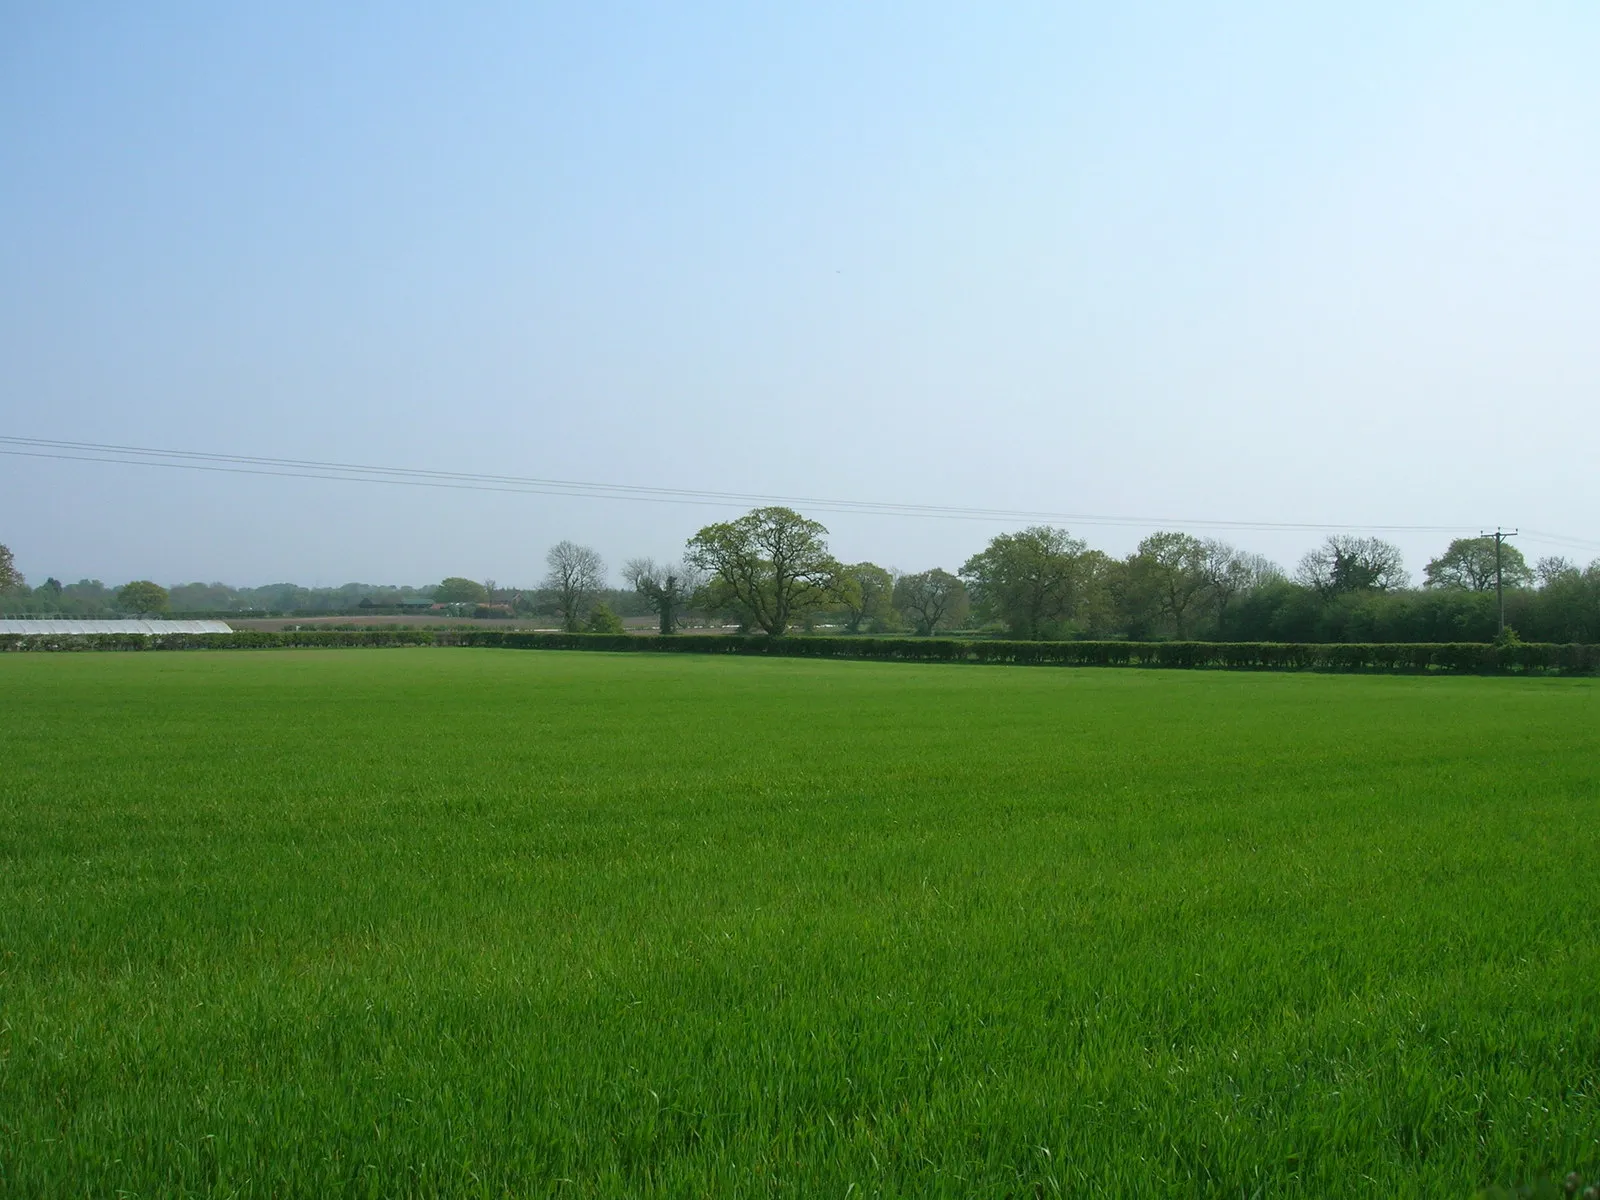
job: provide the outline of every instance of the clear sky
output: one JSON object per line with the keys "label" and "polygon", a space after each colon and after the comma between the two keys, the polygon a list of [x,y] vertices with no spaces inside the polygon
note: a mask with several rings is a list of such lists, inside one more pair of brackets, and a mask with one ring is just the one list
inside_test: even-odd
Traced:
{"label": "clear sky", "polygon": [[[1375,525],[1521,526],[1600,542],[1600,6],[1593,3],[1233,5],[709,4],[32,4],[0,0],[0,435],[772,494],[1159,517]],[[532,582],[554,540],[590,542],[609,560],[674,555],[698,526],[738,510],[276,479],[0,456],[0,534],[29,578],[424,583],[452,574]],[[827,514],[836,553],[912,570],[957,565],[1010,523]],[[1290,565],[1319,535],[1261,530],[1230,537]],[[1125,554],[1140,530],[1070,526],[1096,546]],[[1446,535],[1396,535],[1415,574]],[[1596,552],[1524,540],[1527,555]]]}

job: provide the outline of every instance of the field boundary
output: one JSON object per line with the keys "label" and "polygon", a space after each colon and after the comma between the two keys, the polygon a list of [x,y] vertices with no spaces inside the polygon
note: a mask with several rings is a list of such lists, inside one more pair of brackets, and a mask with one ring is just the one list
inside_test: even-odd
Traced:
{"label": "field boundary", "polygon": [[1329,643],[1068,641],[1044,642],[896,637],[795,636],[776,639],[753,635],[686,637],[427,629],[343,631],[237,631],[231,634],[101,635],[6,635],[0,638],[0,652],[124,652],[188,650],[254,650],[302,648],[469,647],[509,649],[708,654],[907,662],[1278,671],[1326,671],[1431,674],[1526,674],[1593,675],[1600,673],[1600,645],[1524,643],[1501,645],[1478,643]]}

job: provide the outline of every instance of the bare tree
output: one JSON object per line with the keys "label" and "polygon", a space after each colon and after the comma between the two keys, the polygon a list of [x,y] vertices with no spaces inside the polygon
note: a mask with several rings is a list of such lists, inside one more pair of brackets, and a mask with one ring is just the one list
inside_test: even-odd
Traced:
{"label": "bare tree", "polygon": [[1562,556],[1547,556],[1539,559],[1534,569],[1535,575],[1541,587],[1546,587],[1565,578],[1577,577],[1581,572],[1577,564]]}
{"label": "bare tree", "polygon": [[1284,577],[1283,570],[1263,555],[1241,551],[1220,539],[1208,539],[1203,542],[1204,555],[1201,569],[1206,579],[1209,598],[1219,632],[1226,619],[1228,607],[1236,599]]}
{"label": "bare tree", "polygon": [[601,556],[594,549],[564,540],[549,550],[546,559],[549,570],[543,586],[554,594],[556,608],[568,633],[582,630],[583,617],[591,598],[602,587],[604,580],[604,565]]}
{"label": "bare tree", "polygon": [[703,572],[692,564],[657,564],[649,558],[638,558],[629,561],[623,568],[622,577],[658,614],[662,636],[673,634],[681,624],[681,614],[704,581]]}
{"label": "bare tree", "polygon": [[1297,581],[1313,589],[1324,597],[1365,590],[1387,590],[1406,587],[1409,578],[1404,568],[1400,550],[1392,544],[1377,538],[1366,538],[1347,535],[1329,536],[1322,547],[1303,556],[1297,572]]}

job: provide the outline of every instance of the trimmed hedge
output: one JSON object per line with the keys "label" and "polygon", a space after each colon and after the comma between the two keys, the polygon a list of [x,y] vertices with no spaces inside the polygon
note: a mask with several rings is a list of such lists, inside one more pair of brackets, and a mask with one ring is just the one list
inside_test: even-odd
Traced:
{"label": "trimmed hedge", "polygon": [[513,648],[737,654],[921,662],[962,662],[1070,666],[1124,666],[1181,669],[1220,669],[1488,673],[1521,672],[1592,674],[1600,670],[1600,646],[1527,644],[1500,647],[1481,643],[1402,644],[1356,644],[1075,641],[1051,642],[917,638],[887,638],[720,636],[641,637],[637,636],[473,631],[448,634],[449,644]]}
{"label": "trimmed hedge", "polygon": [[349,631],[243,631],[227,634],[0,636],[0,651],[102,651],[437,646],[665,653],[728,654],[894,661],[1199,669],[1418,672],[1470,674],[1525,673],[1600,674],[1600,646],[1579,644],[1385,643],[1256,643],[1084,641],[1048,642],[919,638],[786,637],[698,635],[663,637],[622,634],[541,633],[468,629],[379,630]]}

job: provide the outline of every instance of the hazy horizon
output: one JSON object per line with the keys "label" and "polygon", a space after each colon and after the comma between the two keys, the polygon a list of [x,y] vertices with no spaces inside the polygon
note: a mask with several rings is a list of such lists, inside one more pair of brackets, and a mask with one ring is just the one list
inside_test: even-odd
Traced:
{"label": "hazy horizon", "polygon": [[[1199,521],[1521,529],[1525,556],[1600,557],[1600,340],[1595,337],[1600,256],[1600,8],[1573,3],[1500,10],[1367,4],[1318,13],[1249,6],[967,9],[945,4],[760,13],[712,6],[321,9],[14,9],[0,45],[0,435],[782,496],[1151,517],[1267,555],[1289,570],[1322,533],[1201,528]],[[696,528],[742,509],[423,489],[0,456],[0,535],[29,579],[430,584],[451,575],[534,583],[554,541],[593,544],[614,569],[631,556],[675,557]],[[953,569],[1016,520],[961,521],[817,511],[841,560]],[[1094,547],[1125,555],[1149,529],[1061,522]],[[1394,532],[1414,580],[1453,535]]]}

